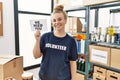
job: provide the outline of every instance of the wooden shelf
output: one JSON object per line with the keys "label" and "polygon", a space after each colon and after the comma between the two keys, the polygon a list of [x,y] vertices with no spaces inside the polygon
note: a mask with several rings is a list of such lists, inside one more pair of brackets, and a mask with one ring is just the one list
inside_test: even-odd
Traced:
{"label": "wooden shelf", "polygon": [[0,36],[3,36],[3,24],[2,11],[2,3],[0,1]]}

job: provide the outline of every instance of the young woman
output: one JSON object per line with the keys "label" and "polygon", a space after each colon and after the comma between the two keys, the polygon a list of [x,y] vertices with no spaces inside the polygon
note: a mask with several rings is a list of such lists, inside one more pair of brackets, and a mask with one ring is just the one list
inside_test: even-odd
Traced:
{"label": "young woman", "polygon": [[53,32],[49,32],[42,35],[41,37],[40,32],[41,31],[37,31],[35,32],[35,36],[36,42],[33,50],[33,54],[35,58],[38,58],[42,56],[42,60],[39,73],[39,76],[41,80],[75,80],[76,72],[76,66],[77,52],[77,48],[75,40],[65,32],[65,25],[67,21],[67,16],[64,10],[62,9],[65,8],[61,5],[59,5],[55,7],[53,12],[52,14],[52,18],[53,30],[54,28]]}

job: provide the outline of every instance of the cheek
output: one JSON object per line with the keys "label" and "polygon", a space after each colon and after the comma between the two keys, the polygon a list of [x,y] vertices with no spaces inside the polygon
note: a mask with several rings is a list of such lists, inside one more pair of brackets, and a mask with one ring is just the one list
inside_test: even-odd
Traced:
{"label": "cheek", "polygon": [[52,27],[54,28],[56,24],[54,23],[52,23]]}
{"label": "cheek", "polygon": [[53,22],[51,23],[52,27],[55,23]]}
{"label": "cheek", "polygon": [[66,23],[66,21],[64,21],[63,24],[64,26]]}
{"label": "cheek", "polygon": [[63,23],[66,24],[67,22],[67,20],[64,20]]}

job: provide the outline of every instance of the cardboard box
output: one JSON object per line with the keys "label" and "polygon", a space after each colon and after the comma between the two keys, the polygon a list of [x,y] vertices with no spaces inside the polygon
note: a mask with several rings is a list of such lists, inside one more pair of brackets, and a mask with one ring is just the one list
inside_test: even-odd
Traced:
{"label": "cardboard box", "polygon": [[9,80],[13,79],[18,80],[22,80],[22,77],[21,76],[23,72],[23,57],[21,56],[14,56],[4,55],[0,55],[0,80],[7,80],[11,79]]}
{"label": "cardboard box", "polygon": [[106,76],[107,72],[107,70],[103,68],[95,66],[94,67],[94,73],[96,73],[103,76]]}
{"label": "cardboard box", "polygon": [[65,29],[66,32],[74,33],[78,32],[82,32],[82,22],[81,24],[80,18],[76,17],[69,17],[67,21],[67,23]]}
{"label": "cardboard box", "polygon": [[118,1],[120,0],[83,0],[83,5],[85,6],[92,5],[96,5],[100,4],[113,2]]}
{"label": "cardboard box", "polygon": [[110,66],[110,48],[109,47],[101,46],[93,45],[89,45],[89,49],[90,61],[91,62],[103,65],[108,66]]}
{"label": "cardboard box", "polygon": [[100,75],[96,73],[93,73],[93,80],[106,80],[105,76]]}
{"label": "cardboard box", "polygon": [[120,73],[118,73],[113,71],[107,70],[107,80],[120,80]]}
{"label": "cardboard box", "polygon": [[111,61],[110,66],[114,68],[120,69],[120,49],[111,48]]}
{"label": "cardboard box", "polygon": [[83,75],[79,73],[76,74],[76,79],[74,80],[85,80],[85,79],[84,75]]}

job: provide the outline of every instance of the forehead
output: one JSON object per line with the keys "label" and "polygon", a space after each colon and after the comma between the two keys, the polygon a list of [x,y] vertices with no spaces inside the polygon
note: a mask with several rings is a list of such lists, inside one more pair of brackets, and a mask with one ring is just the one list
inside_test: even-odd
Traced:
{"label": "forehead", "polygon": [[54,13],[53,15],[53,19],[61,18],[65,18],[64,17],[63,13]]}

